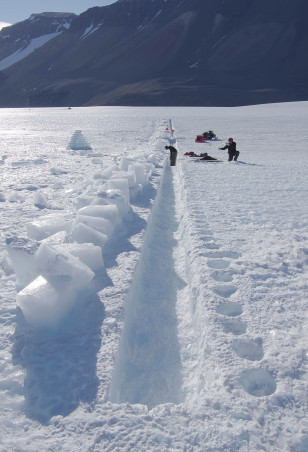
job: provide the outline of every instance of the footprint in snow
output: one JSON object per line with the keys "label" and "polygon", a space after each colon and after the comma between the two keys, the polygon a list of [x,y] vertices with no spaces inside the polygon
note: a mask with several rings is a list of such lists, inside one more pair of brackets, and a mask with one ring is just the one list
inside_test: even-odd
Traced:
{"label": "footprint in snow", "polygon": [[220,296],[226,298],[228,298],[238,290],[237,287],[236,287],[232,285],[221,285],[213,288],[214,293],[215,293]]}
{"label": "footprint in snow", "polygon": [[241,255],[241,254],[235,252],[229,251],[218,251],[214,252],[208,253],[207,257],[212,258],[224,258],[237,259],[242,256]]}
{"label": "footprint in snow", "polygon": [[240,382],[245,391],[251,395],[257,397],[268,396],[272,394],[276,391],[277,386],[275,381],[268,371],[261,369],[250,369],[243,372],[240,377]]}
{"label": "footprint in snow", "polygon": [[[214,250],[219,249],[219,245],[215,244],[217,243],[211,242],[209,242],[205,244],[204,247],[208,249],[212,249]],[[208,253],[203,252],[202,254],[207,257],[208,257]]]}
{"label": "footprint in snow", "polygon": [[223,319],[222,318],[221,323],[223,327],[223,331],[226,333],[231,333],[237,336],[241,335],[246,333],[246,325],[245,323],[238,319]]}
{"label": "footprint in snow", "polygon": [[255,340],[251,339],[243,340],[239,339],[234,341],[232,345],[232,347],[236,354],[241,358],[242,358],[253,361],[258,361],[262,359],[264,355],[263,350],[262,344],[262,340],[259,338]]}
{"label": "footprint in snow", "polygon": [[211,274],[211,277],[218,282],[230,282],[233,280],[233,276],[229,273],[221,271],[216,271]]}
{"label": "footprint in snow", "polygon": [[209,268],[220,270],[218,269],[225,269],[229,267],[230,266],[230,262],[223,259],[217,259],[213,260],[209,260],[207,264]]}
{"label": "footprint in snow", "polygon": [[200,253],[203,256],[208,257],[208,250],[217,250],[219,249],[219,245],[216,243],[212,241],[210,242],[204,243],[202,250]]}
{"label": "footprint in snow", "polygon": [[237,303],[233,302],[228,302],[226,303],[222,303],[222,304],[218,306],[217,311],[219,313],[227,316],[234,317],[241,315],[243,311],[241,305]]}
{"label": "footprint in snow", "polygon": [[213,236],[211,235],[203,235],[205,236],[201,236],[200,239],[201,241],[205,242],[209,242],[213,241]]}
{"label": "footprint in snow", "polygon": [[209,227],[205,220],[203,216],[199,216],[201,217],[196,217],[194,220],[195,223],[198,224],[204,225],[204,228],[205,226],[208,230]]}

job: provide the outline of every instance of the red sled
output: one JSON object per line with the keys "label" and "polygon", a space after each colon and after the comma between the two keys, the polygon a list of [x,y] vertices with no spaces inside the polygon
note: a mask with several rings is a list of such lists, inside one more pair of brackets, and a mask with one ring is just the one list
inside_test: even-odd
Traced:
{"label": "red sled", "polygon": [[202,135],[197,135],[197,137],[195,141],[197,143],[204,143],[206,142],[206,138]]}

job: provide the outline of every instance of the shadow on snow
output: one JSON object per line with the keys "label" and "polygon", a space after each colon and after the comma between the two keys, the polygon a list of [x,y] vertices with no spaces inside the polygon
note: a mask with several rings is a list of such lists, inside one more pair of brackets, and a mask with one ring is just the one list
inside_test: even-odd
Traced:
{"label": "shadow on snow", "polygon": [[[88,290],[79,294],[74,308],[60,328],[54,331],[35,331],[27,325],[21,311],[17,309],[16,326],[12,353],[14,364],[23,366],[27,371],[24,384],[25,408],[25,416],[47,425],[51,417],[58,415],[67,416],[78,407],[81,402],[91,405],[95,403],[99,383],[96,373],[97,355],[100,349],[102,340],[101,333],[101,328],[105,315],[104,305],[96,294],[102,289],[114,285],[105,270],[116,264],[116,258],[120,253],[135,250],[129,240],[131,236],[140,232],[146,228],[146,222],[131,210],[104,247],[104,254],[105,268],[96,274]],[[156,191],[150,183],[145,191],[139,195],[137,202],[143,206],[149,206],[156,195]]]}
{"label": "shadow on snow", "polygon": [[85,304],[74,310],[64,323],[59,330],[46,332],[30,330],[25,324],[22,313],[18,311],[13,350],[13,362],[23,366],[27,371],[24,384],[25,408],[25,415],[46,425],[52,416],[59,415],[66,416],[78,407],[80,402],[90,403],[95,400],[99,382],[96,376],[96,356],[101,344],[101,325],[105,316],[104,307],[96,295]]}

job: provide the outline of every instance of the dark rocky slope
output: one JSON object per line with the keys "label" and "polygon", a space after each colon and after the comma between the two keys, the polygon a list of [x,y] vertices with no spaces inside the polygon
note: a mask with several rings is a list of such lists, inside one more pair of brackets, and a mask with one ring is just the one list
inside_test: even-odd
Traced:
{"label": "dark rocky slope", "polygon": [[308,35],[305,19],[308,8],[306,1],[302,0],[121,0],[109,6],[92,8],[72,20],[69,27],[25,58],[0,73],[0,106],[121,105],[239,105],[257,103],[302,100],[308,99]]}

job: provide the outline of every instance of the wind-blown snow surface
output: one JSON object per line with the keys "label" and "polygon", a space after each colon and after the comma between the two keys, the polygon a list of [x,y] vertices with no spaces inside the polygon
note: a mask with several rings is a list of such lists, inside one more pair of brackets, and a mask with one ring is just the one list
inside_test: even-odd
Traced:
{"label": "wind-blown snow surface", "polygon": [[[307,295],[308,233],[307,124],[308,102],[290,104],[229,108],[113,108],[1,110],[1,203],[0,282],[1,286],[0,375],[1,406],[0,419],[0,449],[4,451],[111,451],[121,450],[152,451],[176,450],[197,451],[308,451],[307,412]],[[37,313],[38,324],[29,325],[16,305],[16,293],[39,275],[36,285],[59,312],[57,301],[67,303],[67,310],[56,318],[58,327],[43,323],[48,317],[45,310]],[[176,167],[168,167],[165,146],[168,142],[169,117],[173,122],[179,153]],[[92,147],[92,151],[73,151],[66,148],[75,129],[81,130]],[[106,191],[116,187],[107,200],[119,203],[118,215],[100,222],[98,205],[106,205]],[[226,151],[217,150],[232,135],[241,153],[239,162],[226,163]],[[205,152],[223,159],[223,163],[196,162],[183,157],[186,151]],[[195,136],[211,128],[223,141],[195,145]],[[95,233],[95,227],[105,231],[104,240]],[[77,244],[87,236],[91,244]],[[61,266],[53,264],[57,255]],[[30,310],[30,324],[35,313]]]}

